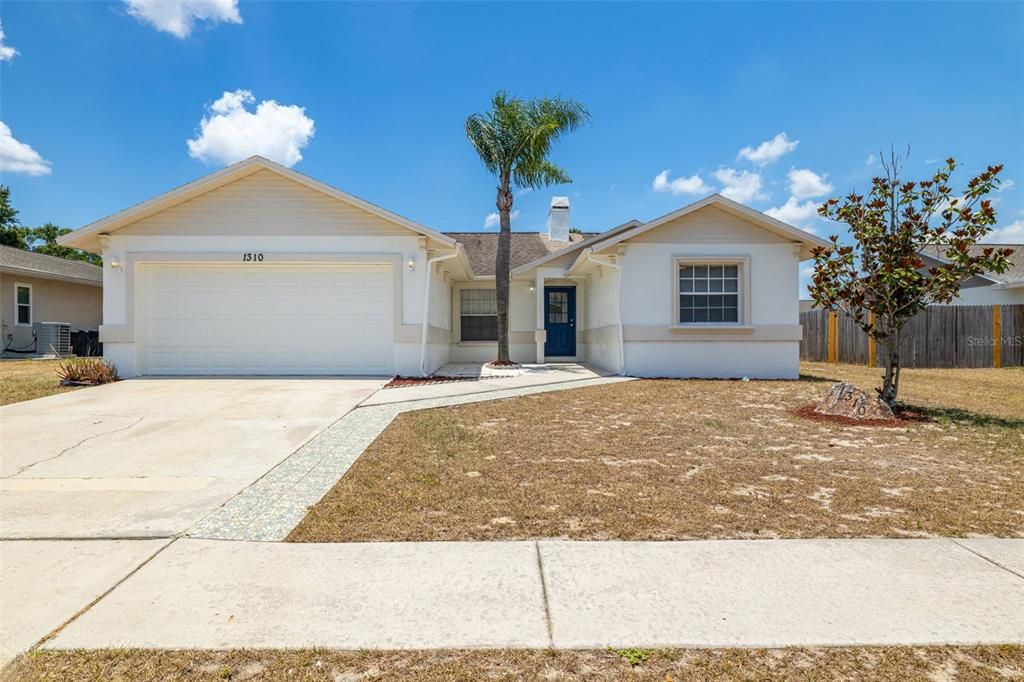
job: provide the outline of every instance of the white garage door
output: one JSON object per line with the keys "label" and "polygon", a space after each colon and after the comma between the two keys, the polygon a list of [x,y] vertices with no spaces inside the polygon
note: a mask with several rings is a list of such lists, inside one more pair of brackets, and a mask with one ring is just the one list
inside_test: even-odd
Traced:
{"label": "white garage door", "polygon": [[281,265],[262,263],[246,264],[147,265],[143,266],[140,311],[145,374],[390,374],[393,366],[393,283],[391,266],[349,264]]}

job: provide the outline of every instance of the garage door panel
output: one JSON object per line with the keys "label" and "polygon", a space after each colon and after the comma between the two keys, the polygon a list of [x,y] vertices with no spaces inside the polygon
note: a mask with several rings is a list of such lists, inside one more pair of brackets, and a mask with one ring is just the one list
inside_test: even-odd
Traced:
{"label": "garage door panel", "polygon": [[143,332],[144,374],[387,374],[393,370],[393,283],[391,267],[347,264],[322,264],[313,266],[197,264],[193,265],[147,265],[144,270],[140,327]]}

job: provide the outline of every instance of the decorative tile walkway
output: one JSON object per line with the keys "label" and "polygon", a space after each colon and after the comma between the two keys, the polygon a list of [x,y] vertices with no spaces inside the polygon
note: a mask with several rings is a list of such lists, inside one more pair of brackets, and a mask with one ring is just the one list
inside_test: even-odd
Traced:
{"label": "decorative tile walkway", "polygon": [[358,407],[341,418],[255,482],[186,532],[186,537],[227,540],[281,541],[304,517],[308,508],[320,500],[348,470],[356,460],[397,415],[403,412],[507,398],[626,381],[631,378],[612,376],[553,384],[530,386],[462,395],[455,395]]}

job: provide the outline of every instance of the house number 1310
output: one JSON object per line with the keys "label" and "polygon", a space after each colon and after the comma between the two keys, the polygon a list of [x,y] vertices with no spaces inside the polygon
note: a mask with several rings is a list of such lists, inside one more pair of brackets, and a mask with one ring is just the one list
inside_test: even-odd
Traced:
{"label": "house number 1310", "polygon": [[250,253],[243,253],[242,258],[243,262],[263,262],[264,258],[264,253],[259,253],[254,252]]}

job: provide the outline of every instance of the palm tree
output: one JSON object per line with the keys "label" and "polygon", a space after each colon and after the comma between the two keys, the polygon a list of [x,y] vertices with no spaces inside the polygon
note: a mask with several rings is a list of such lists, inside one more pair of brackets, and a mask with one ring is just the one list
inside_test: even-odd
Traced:
{"label": "palm tree", "polygon": [[465,121],[466,134],[486,168],[498,178],[496,205],[500,220],[500,230],[496,255],[495,274],[498,329],[498,364],[510,364],[508,313],[510,277],[511,211],[513,204],[513,188],[535,189],[554,184],[570,183],[571,179],[566,172],[547,158],[552,145],[563,133],[574,130],[591,119],[589,113],[582,104],[569,99],[551,98],[522,100],[499,90],[492,99],[492,108],[489,112],[471,114]]}

